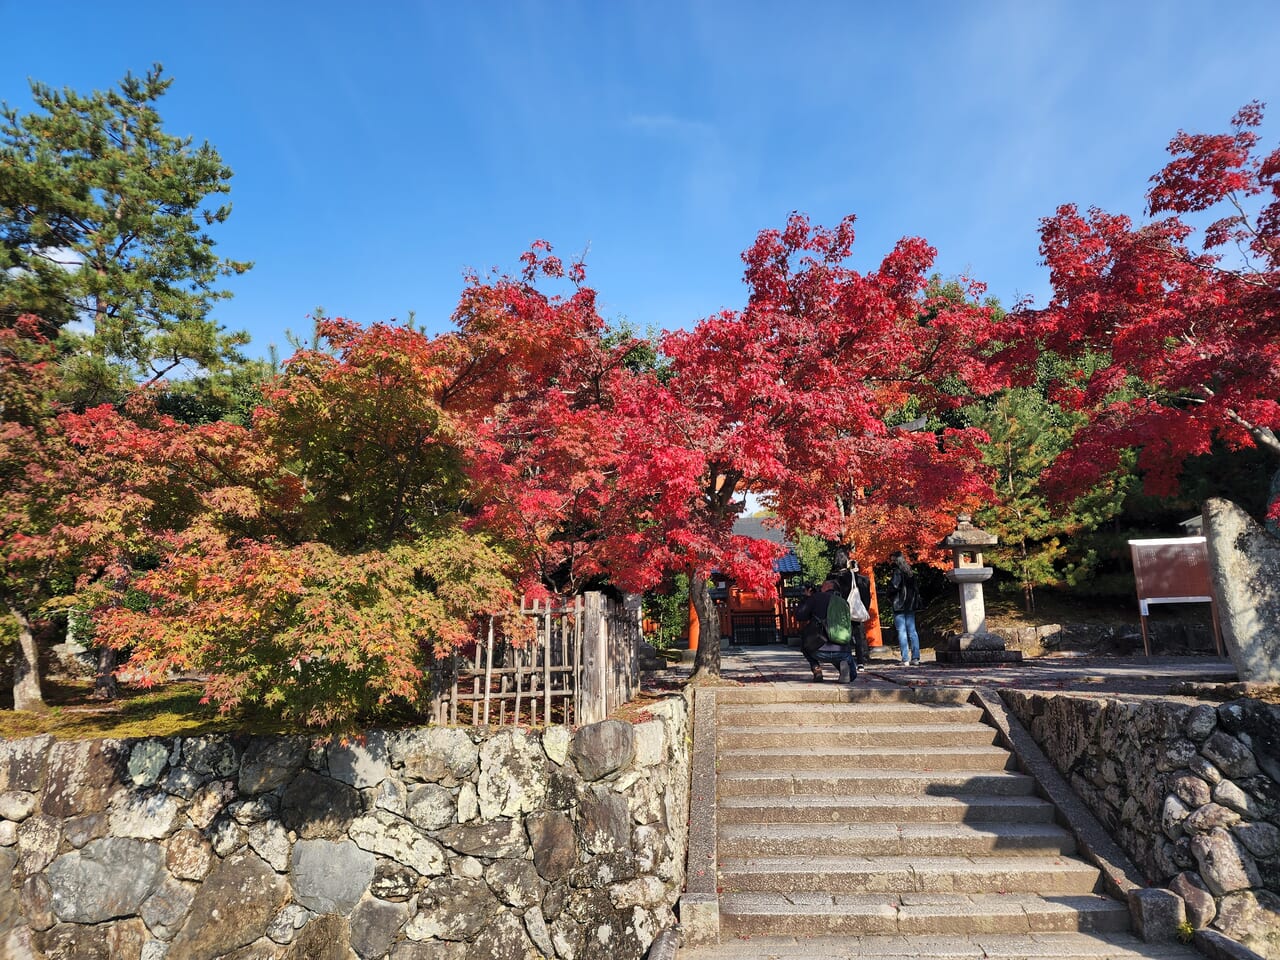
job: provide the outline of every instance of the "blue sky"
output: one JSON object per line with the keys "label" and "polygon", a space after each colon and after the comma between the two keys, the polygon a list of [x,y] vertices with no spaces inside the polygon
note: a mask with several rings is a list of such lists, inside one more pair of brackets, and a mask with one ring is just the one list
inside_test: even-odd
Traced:
{"label": "blue sky", "polygon": [[1178,129],[1217,131],[1251,98],[1274,104],[1263,137],[1274,146],[1280,119],[1280,3],[1241,0],[1225,14],[1202,2],[755,3],[751,2],[442,3],[130,2],[0,0],[0,21],[8,38],[0,65],[0,99],[29,108],[28,77],[83,91],[103,89],[159,60],[176,82],[160,105],[168,131],[211,142],[234,171],[232,218],[214,234],[221,254],[256,261],[253,272],[227,282],[236,297],[216,309],[224,326],[250,331],[257,356],[274,342],[287,354],[284,330],[306,331],[313,307],[367,323],[409,314],[430,332],[446,329],[467,268],[512,270],[532,239],[547,238],[566,258],[587,251],[588,276],[606,319],[674,328],[743,302],[740,253],[760,229],[779,226],[794,209],[823,224],[858,215],[855,267],[872,268],[901,235],[922,235],[939,249],[938,271],[976,277],[1006,303],[1048,292],[1038,253],[1037,223],[1063,201],[1140,214],[1147,179],[1163,162],[1165,144]]}

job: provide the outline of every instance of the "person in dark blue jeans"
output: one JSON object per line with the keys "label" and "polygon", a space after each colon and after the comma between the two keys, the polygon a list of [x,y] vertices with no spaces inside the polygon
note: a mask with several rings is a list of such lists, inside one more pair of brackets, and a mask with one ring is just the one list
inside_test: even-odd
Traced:
{"label": "person in dark blue jeans", "polygon": [[824,681],[822,663],[838,664],[840,683],[851,683],[856,679],[857,667],[853,643],[842,645],[830,643],[826,631],[827,611],[834,593],[835,581],[827,580],[822,585],[820,590],[809,595],[796,610],[796,619],[803,622],[801,649],[812,670],[814,682]]}
{"label": "person in dark blue jeans", "polygon": [[918,665],[920,661],[920,646],[916,623],[916,613],[923,605],[920,595],[917,576],[902,551],[895,551],[890,557],[893,568],[890,589],[895,626],[900,648],[901,661],[903,665]]}

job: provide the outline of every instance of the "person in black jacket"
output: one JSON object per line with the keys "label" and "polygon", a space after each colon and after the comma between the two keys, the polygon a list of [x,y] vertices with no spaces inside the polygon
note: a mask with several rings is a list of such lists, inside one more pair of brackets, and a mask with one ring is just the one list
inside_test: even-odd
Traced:
{"label": "person in black jacket", "polygon": [[[835,590],[847,598],[851,598],[851,590],[856,585],[858,595],[864,608],[869,611],[871,602],[871,588],[870,581],[865,575],[861,574],[856,560],[851,560],[846,551],[840,549],[835,556],[835,568],[830,576],[835,582]],[[856,657],[858,665],[865,665],[869,659],[869,647],[867,633],[870,620],[855,622],[854,639]]]}
{"label": "person in black jacket", "polygon": [[919,637],[916,625],[916,611],[923,607],[917,576],[902,551],[895,551],[890,558],[893,567],[890,589],[895,626],[899,642],[902,665],[918,665],[920,661]]}
{"label": "person in black jacket", "polygon": [[851,683],[856,679],[857,669],[852,643],[844,646],[829,642],[826,627],[827,613],[836,586],[832,579],[824,581],[819,591],[809,594],[796,610],[796,618],[804,623],[801,635],[801,651],[811,666],[814,682],[822,682],[824,678],[822,666],[824,662],[838,664],[840,683]]}

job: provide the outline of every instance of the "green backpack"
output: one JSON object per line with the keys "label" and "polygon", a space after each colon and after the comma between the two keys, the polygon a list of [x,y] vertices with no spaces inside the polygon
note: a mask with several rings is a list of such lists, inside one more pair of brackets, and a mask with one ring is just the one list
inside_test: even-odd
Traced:
{"label": "green backpack", "polygon": [[852,620],[850,607],[847,600],[838,592],[833,591],[826,613],[825,626],[828,641],[842,646],[848,646],[852,641]]}

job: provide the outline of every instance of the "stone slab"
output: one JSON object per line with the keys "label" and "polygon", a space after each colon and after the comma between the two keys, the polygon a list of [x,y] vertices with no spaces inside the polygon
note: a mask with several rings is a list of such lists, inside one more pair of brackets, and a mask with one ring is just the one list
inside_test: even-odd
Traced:
{"label": "stone slab", "polygon": [[1203,509],[1204,527],[1212,582],[1223,640],[1241,681],[1280,683],[1280,541],[1269,534],[1238,506],[1228,501],[1214,498],[1207,501]]}
{"label": "stone slab", "polygon": [[864,769],[860,770],[820,771],[810,770],[776,772],[748,771],[724,772],[717,780],[721,796],[735,796],[773,794],[780,796],[809,795],[928,795],[931,790],[945,789],[980,795],[1028,795],[1034,792],[1035,782],[1027,775],[1003,771],[944,771],[925,773],[903,770]]}
{"label": "stone slab", "polygon": [[940,650],[936,652],[936,662],[938,666],[962,666],[1019,663],[1023,660],[1023,653],[1019,650],[971,649],[960,650]]}

